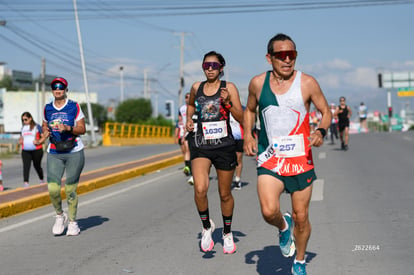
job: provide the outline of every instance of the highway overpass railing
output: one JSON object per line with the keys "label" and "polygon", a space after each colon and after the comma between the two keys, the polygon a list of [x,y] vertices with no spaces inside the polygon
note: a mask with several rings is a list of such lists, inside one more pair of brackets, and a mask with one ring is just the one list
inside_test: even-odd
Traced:
{"label": "highway overpass railing", "polygon": [[156,126],[150,125],[134,124],[111,122],[105,123],[103,138],[102,142],[104,146],[111,146],[118,145],[116,146],[129,145],[154,144],[174,144],[173,128],[168,126]]}

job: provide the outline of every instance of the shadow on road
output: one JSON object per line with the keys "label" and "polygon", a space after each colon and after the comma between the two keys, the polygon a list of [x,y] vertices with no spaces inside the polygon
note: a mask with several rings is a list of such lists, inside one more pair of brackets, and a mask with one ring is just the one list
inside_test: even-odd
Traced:
{"label": "shadow on road", "polygon": [[[213,233],[212,236],[215,245],[212,251],[207,252],[203,252],[200,247],[200,252],[204,253],[203,258],[213,258],[217,252],[218,251],[222,249],[223,245],[223,241],[222,236],[223,229],[222,227],[220,228],[216,228]],[[239,237],[244,237],[247,235],[239,231],[232,231],[233,235],[233,239],[236,244],[236,247],[239,240],[240,242]],[[201,239],[202,236],[200,231],[198,235],[198,239],[202,240]]]}
{"label": "shadow on road", "polygon": [[[286,258],[282,255],[279,246],[267,246],[262,250],[258,250],[250,252],[245,255],[245,260],[246,264],[256,264],[256,269],[258,273],[263,275],[268,274],[291,274],[291,268],[293,263],[294,257]],[[306,252],[305,258],[307,263],[311,262],[311,260],[317,255],[314,253]]]}
{"label": "shadow on road", "polygon": [[107,218],[100,216],[89,216],[91,217],[81,219],[77,219],[78,225],[81,230],[81,231],[85,231],[93,227],[98,226],[104,223],[105,222],[109,221],[109,218]]}

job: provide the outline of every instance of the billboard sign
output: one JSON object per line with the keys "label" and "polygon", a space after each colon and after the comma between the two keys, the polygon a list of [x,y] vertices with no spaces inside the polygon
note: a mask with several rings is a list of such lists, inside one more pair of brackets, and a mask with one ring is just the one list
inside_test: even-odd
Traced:
{"label": "billboard sign", "polygon": [[27,72],[23,71],[12,70],[12,83],[13,87],[22,88],[32,88],[33,84],[33,77],[31,72]]}
{"label": "billboard sign", "polygon": [[414,72],[393,72],[391,73],[382,73],[382,87],[385,88],[401,88],[414,87]]}
{"label": "billboard sign", "polygon": [[407,97],[414,96],[414,87],[409,87],[405,88],[399,88],[398,91],[398,96],[401,97]]}

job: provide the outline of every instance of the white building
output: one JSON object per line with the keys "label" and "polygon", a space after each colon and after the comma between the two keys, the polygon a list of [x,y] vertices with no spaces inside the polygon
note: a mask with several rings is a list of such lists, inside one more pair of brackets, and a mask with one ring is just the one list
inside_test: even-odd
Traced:
{"label": "white building", "polygon": [[[0,123],[3,127],[5,133],[16,133],[20,132],[22,126],[21,119],[21,114],[26,111],[30,112],[37,123],[41,124],[43,108],[42,104],[42,92],[30,91],[8,91],[4,88],[0,88]],[[67,94],[70,99],[77,101],[79,103],[86,103],[86,97],[85,93],[75,92],[69,92]],[[97,103],[98,101],[97,93],[89,93],[89,99],[90,103]],[[48,103],[53,99],[51,91],[47,91],[45,94],[45,99],[43,102]]]}

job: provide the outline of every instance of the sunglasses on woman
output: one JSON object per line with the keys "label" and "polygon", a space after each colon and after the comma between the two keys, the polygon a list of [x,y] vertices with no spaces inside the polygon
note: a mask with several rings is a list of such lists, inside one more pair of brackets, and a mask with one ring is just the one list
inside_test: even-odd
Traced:
{"label": "sunglasses on woman", "polygon": [[51,86],[52,90],[65,90],[66,88],[66,86],[64,84],[60,83],[53,83]]}
{"label": "sunglasses on woman", "polygon": [[217,62],[205,62],[202,64],[202,68],[205,70],[207,70],[211,67],[213,70],[217,70],[221,68],[221,64]]}

